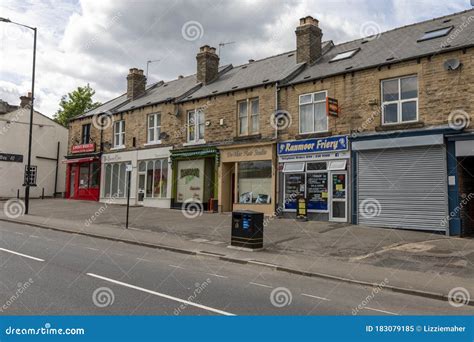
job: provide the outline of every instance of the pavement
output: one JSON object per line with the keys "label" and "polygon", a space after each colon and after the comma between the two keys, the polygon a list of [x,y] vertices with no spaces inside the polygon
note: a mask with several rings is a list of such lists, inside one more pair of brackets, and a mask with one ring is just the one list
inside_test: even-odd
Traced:
{"label": "pavement", "polygon": [[265,247],[264,251],[252,252],[227,248],[230,240],[230,214],[216,214],[206,213],[191,216],[178,210],[137,207],[130,208],[130,229],[124,229],[125,206],[85,201],[78,201],[59,199],[46,199],[31,201],[30,214],[8,219],[8,207],[0,211],[0,219],[31,224],[40,227],[128,242],[139,245],[160,248],[198,256],[205,255],[220,259],[308,276],[369,285],[385,283],[385,289],[441,299],[447,299],[449,294],[459,288],[465,289],[472,301],[474,294],[474,239],[448,237],[433,233],[357,226],[348,224],[310,221],[301,223],[295,220],[274,218],[268,220],[264,233]]}
{"label": "pavement", "polygon": [[378,288],[319,278],[313,278],[276,271],[256,265],[227,262],[204,255],[180,254],[164,250],[46,229],[16,223],[0,222],[0,315],[200,315],[427,315],[472,315],[472,306],[455,307],[447,302],[389,291],[381,284]]}

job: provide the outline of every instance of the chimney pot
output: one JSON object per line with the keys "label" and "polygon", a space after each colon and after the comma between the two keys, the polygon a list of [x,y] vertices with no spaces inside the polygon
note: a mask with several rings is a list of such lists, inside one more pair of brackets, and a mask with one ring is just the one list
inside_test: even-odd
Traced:
{"label": "chimney pot", "polygon": [[146,85],[146,78],[143,74],[143,70],[136,68],[131,68],[127,77],[127,98],[134,100],[145,93]]}
{"label": "chimney pot", "polygon": [[207,84],[211,82],[216,78],[218,74],[219,62],[219,57],[216,53],[216,49],[207,45],[203,45],[200,49],[196,57],[197,63],[197,81],[202,83]]}
{"label": "chimney pot", "polygon": [[297,63],[307,63],[309,64],[314,62],[321,56],[322,52],[322,32],[319,27],[319,23],[316,19],[311,16],[307,16],[300,19],[300,25],[296,29],[296,51]]}
{"label": "chimney pot", "polygon": [[32,96],[31,97],[31,92],[28,92],[28,95],[20,97],[20,107],[23,108],[28,107],[26,106],[31,106]]}

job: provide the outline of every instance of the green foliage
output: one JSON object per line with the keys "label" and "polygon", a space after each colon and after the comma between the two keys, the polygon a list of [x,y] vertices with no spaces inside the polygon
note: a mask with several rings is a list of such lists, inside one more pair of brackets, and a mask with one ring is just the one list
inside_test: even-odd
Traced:
{"label": "green foliage", "polygon": [[69,120],[74,117],[82,114],[101,105],[101,102],[94,102],[92,98],[96,92],[90,87],[88,83],[85,87],[79,87],[75,90],[71,92],[66,95],[62,96],[61,100],[59,104],[60,108],[54,115],[54,120],[63,126],[67,126]]}

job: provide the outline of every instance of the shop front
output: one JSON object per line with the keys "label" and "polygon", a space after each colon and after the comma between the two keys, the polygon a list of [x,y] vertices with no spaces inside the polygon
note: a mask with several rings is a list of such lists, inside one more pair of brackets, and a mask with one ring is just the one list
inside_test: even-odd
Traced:
{"label": "shop front", "polygon": [[173,185],[172,188],[171,204],[172,208],[181,209],[184,207],[193,205],[193,210],[197,209],[213,211],[217,211],[217,173],[219,162],[219,151],[214,147],[206,147],[199,149],[190,149],[174,150],[171,152]]}
{"label": "shop front", "polygon": [[102,167],[103,171],[102,176],[102,185],[101,202],[111,202],[119,204],[125,204],[127,199],[127,176],[126,171],[127,165],[132,165],[132,172],[130,182],[130,203],[133,205],[139,205],[150,207],[170,208],[171,179],[170,156],[171,147],[164,147],[148,149],[110,153],[102,155]]}
{"label": "shop front", "polygon": [[274,143],[261,143],[257,144],[246,144],[221,147],[219,148],[221,156],[221,166],[219,170],[219,212],[228,212],[236,210],[251,210],[263,213],[270,216],[275,214],[276,182],[276,174],[275,167],[276,163]]}
{"label": "shop front", "polygon": [[308,219],[341,222],[348,222],[349,192],[348,174],[350,155],[347,136],[332,136],[332,137],[287,141],[278,143],[279,183],[279,207],[285,217],[295,217],[297,209],[297,199],[301,196],[305,199]]}
{"label": "shop front", "polygon": [[65,197],[69,199],[86,200],[98,201],[100,192],[100,175],[101,171],[99,153],[95,152],[95,144],[84,144],[72,146],[71,154],[67,156],[64,162],[67,164],[66,179],[66,192]]}

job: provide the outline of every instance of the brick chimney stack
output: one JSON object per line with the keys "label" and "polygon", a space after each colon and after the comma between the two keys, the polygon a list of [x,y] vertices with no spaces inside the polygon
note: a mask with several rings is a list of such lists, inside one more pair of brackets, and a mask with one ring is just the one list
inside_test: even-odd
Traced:
{"label": "brick chimney stack", "polygon": [[135,68],[131,68],[127,77],[127,98],[134,100],[145,93],[146,85],[146,77],[143,73],[143,70]]}
{"label": "brick chimney stack", "polygon": [[28,95],[20,97],[20,107],[23,108],[28,107],[26,106],[31,106],[32,99],[32,95],[31,92],[28,92]]}
{"label": "brick chimney stack", "polygon": [[200,50],[196,57],[197,63],[197,81],[202,83],[207,84],[211,82],[217,78],[219,65],[219,58],[216,53],[216,49],[207,45],[205,45],[200,48]]}
{"label": "brick chimney stack", "polygon": [[295,32],[296,34],[296,51],[297,63],[301,63],[305,62],[309,64],[313,63],[320,57],[322,52],[322,30],[318,27],[319,22],[311,16],[307,16],[300,19],[300,23]]}

